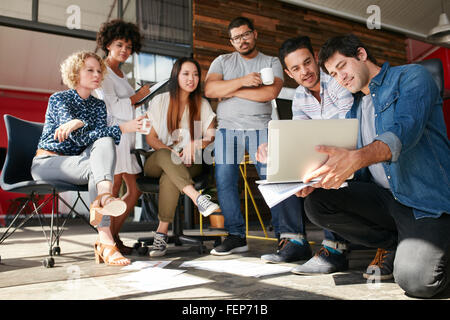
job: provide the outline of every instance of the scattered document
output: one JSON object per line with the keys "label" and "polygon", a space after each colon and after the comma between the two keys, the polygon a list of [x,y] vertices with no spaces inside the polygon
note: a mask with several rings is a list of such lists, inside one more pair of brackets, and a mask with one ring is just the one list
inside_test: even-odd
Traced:
{"label": "scattered document", "polygon": [[271,208],[306,187],[317,182],[301,183],[295,182],[297,183],[281,183],[267,184],[263,184],[257,185],[267,205]]}
{"label": "scattered document", "polygon": [[[311,186],[318,181],[312,181],[308,183],[302,183],[298,182],[292,183],[283,183],[263,184],[259,184],[258,187],[267,205],[271,208],[291,196],[308,186]],[[349,186],[347,182],[344,182],[340,188]]]}
{"label": "scattered document", "polygon": [[179,267],[185,267],[183,268],[192,267],[198,269],[211,271],[216,272],[224,273],[228,273],[240,276],[249,277],[260,277],[270,275],[291,272],[292,267],[261,263],[262,264],[257,263],[245,262],[237,260],[208,260],[206,261],[191,261],[185,262]]}
{"label": "scattered document", "polygon": [[119,279],[123,281],[130,287],[139,291],[154,292],[189,286],[201,285],[213,281],[211,280],[184,274],[187,270],[167,269],[159,267],[150,267],[137,272],[134,272]]}
{"label": "scattered document", "polygon": [[135,270],[141,270],[147,268],[154,268],[158,267],[159,268],[163,268],[168,265],[171,261],[135,261],[129,265],[122,268],[122,270],[134,271]]}
{"label": "scattered document", "polygon": [[130,282],[140,282],[145,283],[149,282],[153,283],[160,280],[166,280],[170,278],[179,275],[187,270],[169,269],[161,268],[155,267],[157,268],[146,268],[139,271],[135,272],[129,274],[124,277],[120,278],[120,280]]}

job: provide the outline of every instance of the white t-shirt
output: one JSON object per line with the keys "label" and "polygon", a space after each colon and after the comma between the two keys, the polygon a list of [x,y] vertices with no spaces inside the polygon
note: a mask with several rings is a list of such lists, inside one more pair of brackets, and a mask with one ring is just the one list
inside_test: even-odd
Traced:
{"label": "white t-shirt", "polygon": [[[376,135],[375,123],[374,108],[373,102],[370,94],[363,97],[361,105],[362,110],[361,115],[362,116],[361,123],[361,131],[363,147],[373,142]],[[390,189],[389,183],[384,169],[381,163],[375,163],[368,167],[374,181],[379,185],[386,189]]]}
{"label": "white t-shirt", "polygon": [[[272,110],[272,106],[270,101],[264,102],[258,102],[246,99],[235,97],[223,99],[218,103],[217,112],[218,128],[222,128],[239,130],[262,129],[266,129],[271,118]],[[236,50],[234,53],[220,55],[211,63],[208,74],[221,74],[223,80],[229,80],[238,78],[254,72],[260,72],[261,69],[269,67],[273,69],[274,76],[283,80],[283,68],[278,58],[266,55],[260,52],[254,58],[247,60],[242,57]]]}
{"label": "white t-shirt", "polygon": [[[170,99],[170,92],[166,92],[156,96],[150,101],[147,113],[149,119],[152,127],[158,135],[159,140],[167,146],[171,146],[177,141],[177,147],[184,148],[190,141],[189,137],[190,133],[189,126],[189,111],[187,105],[185,108],[180,123],[178,133],[176,131],[172,134],[169,133],[167,125],[167,116]],[[200,123],[194,122],[194,130],[195,140],[201,139],[207,136],[207,130],[213,120],[216,116],[207,100],[202,98],[200,119]],[[179,132],[180,136],[176,139]]]}

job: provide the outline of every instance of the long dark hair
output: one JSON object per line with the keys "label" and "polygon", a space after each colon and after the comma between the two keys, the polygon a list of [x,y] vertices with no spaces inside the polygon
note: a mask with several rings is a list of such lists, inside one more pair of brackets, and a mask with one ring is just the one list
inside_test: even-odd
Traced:
{"label": "long dark hair", "polygon": [[168,131],[171,135],[175,130],[179,129],[179,120],[181,117],[179,96],[180,90],[178,82],[178,78],[182,65],[186,62],[191,62],[196,66],[199,77],[199,81],[195,90],[189,94],[188,100],[189,120],[189,129],[191,137],[191,140],[194,139],[194,121],[200,121],[202,93],[201,92],[201,69],[199,64],[195,59],[188,57],[178,58],[174,64],[171,73],[169,85],[170,100],[167,117],[167,125]]}

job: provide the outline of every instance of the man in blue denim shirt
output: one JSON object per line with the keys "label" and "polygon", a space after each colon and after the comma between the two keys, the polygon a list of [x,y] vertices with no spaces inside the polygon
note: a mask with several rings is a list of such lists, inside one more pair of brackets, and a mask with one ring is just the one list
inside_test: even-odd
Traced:
{"label": "man in blue denim shirt", "polygon": [[[305,197],[305,211],[310,220],[321,227],[330,229],[351,242],[375,248],[382,248],[366,272],[364,277],[374,280],[382,279],[383,274],[393,270],[395,280],[408,295],[419,297],[433,297],[448,287],[450,267],[449,261],[450,241],[450,148],[443,116],[442,101],[435,83],[430,74],[420,65],[408,65],[392,67],[387,63],[380,67],[355,35],[347,35],[329,39],[320,50],[319,59],[321,66],[342,85],[352,92],[359,94],[348,117],[357,116],[360,121],[360,131],[357,151],[324,146],[318,146],[317,150],[329,155],[327,162],[317,170],[309,174],[307,181],[317,177],[323,177],[314,187],[302,191],[299,195]],[[342,183],[355,171],[355,180],[347,187],[339,189]]]}

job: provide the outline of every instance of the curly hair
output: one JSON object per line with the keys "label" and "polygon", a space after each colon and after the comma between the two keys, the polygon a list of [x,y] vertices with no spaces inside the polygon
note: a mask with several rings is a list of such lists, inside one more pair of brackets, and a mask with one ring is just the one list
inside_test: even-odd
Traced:
{"label": "curly hair", "polygon": [[108,22],[103,23],[101,26],[96,39],[98,47],[102,49],[107,56],[109,52],[106,47],[110,44],[115,40],[120,39],[131,40],[132,46],[132,53],[138,53],[140,50],[142,45],[141,42],[142,37],[139,30],[138,26],[132,23],[126,22],[120,19],[115,19]]}
{"label": "curly hair", "polygon": [[102,73],[102,80],[106,72],[106,66],[102,58],[96,54],[92,52],[88,51],[80,51],[75,53],[74,53],[65,59],[60,66],[60,69],[63,82],[66,85],[70,88],[74,90],[79,83],[80,70],[84,65],[87,58],[93,57],[99,62]]}

